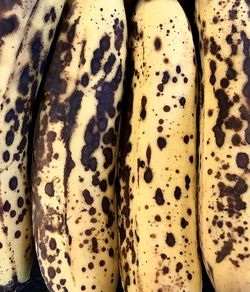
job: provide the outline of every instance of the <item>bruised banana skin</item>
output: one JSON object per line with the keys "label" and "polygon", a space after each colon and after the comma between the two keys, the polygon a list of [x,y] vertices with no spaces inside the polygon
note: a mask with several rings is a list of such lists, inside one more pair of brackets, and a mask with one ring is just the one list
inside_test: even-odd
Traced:
{"label": "bruised banana skin", "polygon": [[49,291],[98,291],[109,292],[116,291],[118,276],[117,232],[114,189],[115,165],[117,150],[120,100],[122,95],[125,66],[127,30],[123,0],[86,0],[84,1],[73,1],[62,28],[45,84],[44,95],[35,132],[34,145],[33,178],[33,218],[36,247],[40,268]]}
{"label": "bruised banana skin", "polygon": [[44,65],[51,43],[55,29],[60,17],[64,1],[60,0],[40,1],[0,1],[0,112],[0,207],[0,285],[10,289],[29,279],[32,257],[32,237],[30,189],[27,171],[27,146],[32,114],[32,107],[40,82]]}
{"label": "bruised banana skin", "polygon": [[124,291],[156,292],[171,291],[194,292],[201,291],[201,271],[197,248],[196,207],[196,87],[196,69],[194,47],[192,36],[187,19],[177,0],[139,1],[133,19],[133,27],[130,45],[134,64],[131,99],[128,103],[126,117],[122,124],[122,128],[126,132],[121,138],[121,149],[118,159],[119,163],[118,174],[119,178],[118,197],[118,212],[120,256],[120,269]]}
{"label": "bruised banana skin", "polygon": [[205,266],[216,291],[221,292],[245,292],[250,291],[250,242],[250,199],[249,195],[250,171],[249,159],[250,151],[250,62],[249,52],[250,46],[250,26],[249,22],[250,6],[247,1],[233,1],[197,0],[196,5],[197,23],[200,35],[201,57],[203,76],[202,83],[203,93],[203,100],[201,114],[200,177],[199,224],[201,245]]}

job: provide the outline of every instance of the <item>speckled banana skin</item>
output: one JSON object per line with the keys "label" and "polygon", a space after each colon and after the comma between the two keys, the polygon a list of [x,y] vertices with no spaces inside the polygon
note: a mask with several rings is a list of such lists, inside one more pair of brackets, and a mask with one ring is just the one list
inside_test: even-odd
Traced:
{"label": "speckled banana skin", "polygon": [[62,28],[45,85],[43,99],[35,132],[33,174],[33,220],[37,254],[42,273],[49,291],[88,291],[98,291],[109,292],[116,291],[118,272],[117,228],[115,206],[114,185],[119,123],[119,110],[123,87],[123,80],[125,68],[127,30],[123,0],[84,0],[86,1],[73,1]]}
{"label": "speckled banana skin", "polygon": [[0,1],[0,127],[0,242],[0,285],[13,287],[28,280],[31,266],[32,236],[30,199],[29,194],[30,188],[27,175],[27,151],[28,133],[30,128],[32,107],[42,75],[44,65],[57,23],[60,17],[64,1],[57,0],[43,1],[21,0]]}
{"label": "speckled banana skin", "polygon": [[133,29],[130,44],[134,66],[131,98],[122,126],[126,131],[121,142],[121,151],[119,155],[119,217],[120,267],[124,291],[157,292],[194,292],[201,291],[201,272],[197,249],[196,208],[195,210],[196,194],[196,70],[194,47],[192,36],[186,17],[177,0],[154,0],[152,1],[139,1],[133,19]]}
{"label": "speckled banana skin", "polygon": [[250,151],[250,61],[249,53],[250,45],[250,2],[241,0],[233,1],[211,1],[196,0],[197,22],[200,34],[201,56],[203,74],[202,85],[201,131],[200,160],[200,179],[199,222],[201,246],[207,271],[217,292],[246,292],[250,291],[250,224],[250,199],[249,195],[250,171],[249,159]]}

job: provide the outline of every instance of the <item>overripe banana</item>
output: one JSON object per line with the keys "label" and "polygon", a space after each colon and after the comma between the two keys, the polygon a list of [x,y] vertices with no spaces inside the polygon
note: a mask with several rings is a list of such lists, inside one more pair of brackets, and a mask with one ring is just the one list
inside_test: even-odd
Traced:
{"label": "overripe banana", "polygon": [[123,79],[125,68],[127,29],[123,0],[75,0],[70,3],[69,10],[62,28],[44,88],[44,95],[35,131],[33,171],[33,220],[37,254],[41,270],[49,291],[96,291],[111,292],[116,290],[118,274],[117,232],[114,189],[114,183],[119,123],[119,110],[123,87]]}
{"label": "overripe banana", "polygon": [[41,78],[45,62],[57,23],[60,17],[64,0],[36,1],[32,0],[22,1],[13,1],[0,1],[0,118],[0,217],[0,285],[15,289],[18,283],[23,283],[29,279],[31,265],[32,237],[30,196],[29,192],[30,188],[27,171],[27,145],[32,113],[32,106]]}
{"label": "overripe banana", "polygon": [[196,76],[195,54],[192,36],[187,19],[177,0],[140,0],[133,17],[133,26],[130,44],[134,66],[132,82],[131,97],[127,104],[127,111],[124,116],[122,128],[125,132],[121,140],[121,149],[118,160],[119,164],[118,172],[119,178],[118,190],[119,200],[119,221],[120,267],[124,291],[157,292],[184,291],[194,292],[201,291],[201,272],[197,249],[196,206]]}
{"label": "overripe banana", "polygon": [[200,147],[200,166],[201,170],[200,179],[199,214],[200,241],[206,268],[215,289],[220,292],[245,292],[250,291],[250,246],[249,242],[250,234],[250,206],[249,187],[250,179],[249,175],[250,135],[250,59],[249,55],[250,43],[250,25],[249,21],[250,9],[249,1],[240,0],[236,1],[196,0],[196,6],[197,22],[200,34],[201,52],[201,59],[203,75],[202,82],[202,95]]}

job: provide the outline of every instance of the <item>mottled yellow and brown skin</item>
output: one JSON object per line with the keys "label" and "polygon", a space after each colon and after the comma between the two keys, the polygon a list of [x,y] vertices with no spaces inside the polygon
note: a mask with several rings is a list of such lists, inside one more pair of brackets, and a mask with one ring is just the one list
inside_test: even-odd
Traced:
{"label": "mottled yellow and brown skin", "polygon": [[49,291],[88,291],[96,291],[111,292],[116,290],[118,275],[118,262],[116,208],[114,184],[119,124],[119,114],[125,68],[127,29],[123,0],[90,0],[80,1],[72,1],[65,17],[45,84],[43,97],[35,133],[33,171],[33,218],[36,247],[40,268]]}
{"label": "mottled yellow and brown skin", "polygon": [[195,206],[196,198],[196,69],[194,47],[192,36],[187,19],[177,0],[153,0],[151,1],[139,1],[133,19],[133,29],[130,44],[132,69],[131,92],[129,97],[127,94],[127,107],[122,124],[121,149],[118,159],[119,164],[118,173],[119,177],[118,192],[120,255],[120,267],[123,286],[125,291],[152,292],[196,292],[201,291],[201,273],[197,247],[196,210]]}
{"label": "mottled yellow and brown skin", "polygon": [[202,0],[196,0],[197,20],[200,36],[201,59],[203,76],[202,81],[201,103],[200,161],[199,225],[201,245],[205,266],[216,291],[227,292],[250,291],[250,209],[249,185],[250,181],[250,167],[249,163],[250,147],[250,61],[249,53],[250,47],[250,2],[243,0],[226,1]]}
{"label": "mottled yellow and brown skin", "polygon": [[0,231],[0,285],[15,289],[15,286],[28,280],[31,266],[32,237],[30,191],[30,186],[27,171],[27,165],[29,153],[27,153],[28,135],[30,130],[32,117],[32,107],[41,79],[45,62],[49,50],[56,26],[59,20],[63,6],[64,0],[37,1],[29,0],[14,0],[10,1],[0,1]]}

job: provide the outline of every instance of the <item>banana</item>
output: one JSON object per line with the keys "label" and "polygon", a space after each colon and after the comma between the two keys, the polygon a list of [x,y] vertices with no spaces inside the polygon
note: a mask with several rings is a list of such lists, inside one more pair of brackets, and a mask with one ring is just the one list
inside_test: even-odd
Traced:
{"label": "banana", "polygon": [[127,29],[123,0],[75,0],[70,3],[68,13],[63,24],[45,83],[43,98],[35,131],[33,168],[33,218],[35,242],[40,268],[49,291],[98,291],[109,292],[116,291],[118,276],[117,228],[116,219],[114,182],[118,135],[120,102],[123,90],[123,80],[125,68]]}
{"label": "banana", "polygon": [[204,262],[209,276],[217,292],[245,292],[250,291],[250,245],[249,241],[250,235],[250,206],[249,189],[250,179],[249,175],[250,135],[250,60],[249,56],[250,40],[250,26],[249,22],[250,8],[248,1],[234,1],[196,0],[196,18],[200,36],[202,72],[202,94],[200,144],[200,180],[199,203],[199,219],[200,239]]}
{"label": "banana", "polygon": [[26,282],[29,278],[32,258],[32,234],[31,217],[30,186],[27,171],[27,146],[32,114],[32,107],[40,82],[45,62],[50,46],[63,6],[64,0],[37,1],[28,0],[26,1],[0,1],[0,8],[0,109],[1,113],[0,124],[0,227],[0,284],[7,289],[14,289],[20,283]]}
{"label": "banana", "polygon": [[201,271],[198,253],[196,217],[196,70],[194,44],[187,19],[177,0],[155,0],[147,1],[139,0],[132,22],[132,35],[129,42],[132,55],[133,72],[130,97],[127,101],[127,110],[124,115],[122,125],[121,148],[118,159],[119,163],[118,172],[119,181],[118,188],[118,214],[120,257],[120,269],[124,291],[152,292],[175,291],[192,292],[201,291]]}

